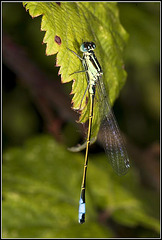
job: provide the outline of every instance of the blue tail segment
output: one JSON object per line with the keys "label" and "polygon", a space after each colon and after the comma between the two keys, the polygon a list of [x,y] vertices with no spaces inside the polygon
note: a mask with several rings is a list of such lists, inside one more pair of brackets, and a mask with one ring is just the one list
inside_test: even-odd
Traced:
{"label": "blue tail segment", "polygon": [[85,203],[82,198],[82,195],[79,202],[79,223],[81,224],[85,222]]}

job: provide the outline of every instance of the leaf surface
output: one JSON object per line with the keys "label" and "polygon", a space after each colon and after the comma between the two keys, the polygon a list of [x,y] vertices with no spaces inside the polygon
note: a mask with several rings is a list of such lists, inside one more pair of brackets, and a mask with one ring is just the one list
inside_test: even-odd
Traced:
{"label": "leaf surface", "polygon": [[[62,83],[65,83],[73,80],[72,91],[73,97],[72,101],[73,105],[73,109],[78,110],[81,102],[83,100],[81,109],[80,122],[84,123],[88,120],[90,103],[88,90],[84,98],[83,98],[87,85],[85,73],[74,73],[83,70],[82,64],[80,59],[67,48],[72,50],[82,57],[80,50],[80,46],[83,41],[93,41],[96,45],[95,53],[102,68],[103,72],[103,78],[105,87],[112,105],[115,100],[118,96],[120,91],[124,84],[126,79],[126,74],[122,57],[122,52],[128,37],[128,35],[120,23],[118,9],[116,3],[98,2],[69,2],[54,3],[50,2],[24,2],[24,5],[32,17],[36,17],[43,15],[41,23],[41,30],[46,32],[43,41],[43,42],[47,44],[46,53],[48,55],[57,54],[57,61],[56,65],[60,67],[59,74],[61,74]],[[98,133],[101,120],[99,106],[96,104],[94,108],[94,115],[92,129],[92,135],[95,139]]]}
{"label": "leaf surface", "polygon": [[112,219],[122,225],[129,227],[143,226],[148,229],[151,229],[159,233],[158,206],[158,196],[152,191],[149,192],[141,187],[136,174],[132,172],[121,178],[114,174],[104,155],[100,154],[94,155],[92,159],[90,158],[88,171],[86,199],[87,203],[86,208],[86,223],[81,226],[78,222],[78,206],[83,166],[83,156],[79,153],[72,153],[67,151],[65,147],[58,144],[52,137],[43,135],[29,140],[20,148],[12,148],[7,150],[3,155],[3,200],[2,204],[3,238],[68,238],[111,238],[115,236],[109,226],[100,225],[99,219],[99,213],[97,209],[101,209],[108,213],[107,219]]}

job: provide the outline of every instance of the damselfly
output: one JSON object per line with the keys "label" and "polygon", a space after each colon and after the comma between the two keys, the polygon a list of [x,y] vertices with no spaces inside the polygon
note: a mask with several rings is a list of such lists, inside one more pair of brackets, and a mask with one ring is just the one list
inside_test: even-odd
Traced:
{"label": "damselfly", "polygon": [[[93,114],[94,104],[98,104],[98,107],[100,111],[102,121],[101,125],[104,141],[103,143],[105,151],[110,161],[113,168],[118,175],[124,175],[128,170],[130,166],[128,157],[127,152],[116,121],[110,105],[109,101],[102,77],[103,73],[100,65],[94,53],[95,45],[93,42],[83,42],[80,49],[83,53],[83,57],[81,57],[73,51],[69,49],[72,52],[81,60],[84,70],[76,72],[74,73],[84,72],[86,73],[87,87],[84,94],[83,99],[88,89],[90,102],[89,121],[88,130],[86,144],[86,149],[84,167],[82,184],[81,188],[81,192],[79,204],[79,223],[85,223],[85,195],[86,181],[86,177],[88,162],[88,152],[91,139],[91,131],[93,123]],[[96,92],[97,90],[97,97],[100,99],[95,100]]]}

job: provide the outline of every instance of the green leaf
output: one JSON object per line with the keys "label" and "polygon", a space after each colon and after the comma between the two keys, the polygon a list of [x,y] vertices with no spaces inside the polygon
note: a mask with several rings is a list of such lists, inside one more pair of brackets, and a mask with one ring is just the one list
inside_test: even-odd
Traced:
{"label": "green leaf", "polygon": [[74,155],[65,149],[65,147],[58,144],[49,136],[40,136],[27,142],[23,148],[13,148],[9,150],[4,154],[3,177],[3,237],[8,238],[28,237],[31,238],[72,238],[83,237],[81,238],[96,237],[113,237],[112,231],[95,222],[94,214],[91,207],[89,207],[87,220],[91,218],[82,228],[78,222],[78,206],[80,190],[80,186],[82,171],[82,156],[79,154]]}
{"label": "green leaf", "polygon": [[[118,97],[119,93],[125,82],[126,78],[126,74],[122,57],[122,52],[128,37],[127,33],[120,24],[118,9],[116,3],[98,2],[94,3],[88,2],[62,2],[59,4],[50,2],[25,2],[24,5],[32,17],[36,17],[42,15],[41,30],[46,31],[43,42],[47,44],[46,53],[48,55],[57,54],[57,66],[61,66],[59,72],[61,74],[62,82],[65,83],[73,80],[72,91],[73,97],[72,101],[73,105],[73,109],[78,110],[85,91],[87,86],[87,83],[85,73],[77,73],[70,75],[75,72],[83,69],[82,64],[79,58],[71,52],[68,48],[80,55],[80,46],[83,41],[94,41],[96,45],[95,53],[100,63],[104,73],[103,78],[107,92],[109,91],[109,98],[112,105],[114,100]],[[92,134],[94,138],[97,136],[99,129],[101,119],[100,118],[100,110],[97,103],[94,108],[94,114],[92,130]],[[82,112],[79,121],[83,123],[87,121],[89,116],[89,110],[90,104],[86,102],[88,98],[88,90],[82,104]]]}
{"label": "green leaf", "polygon": [[86,199],[87,203],[86,208],[86,223],[81,226],[78,222],[78,205],[83,167],[83,155],[79,153],[74,154],[66,150],[64,146],[59,145],[52,137],[43,135],[34,138],[29,141],[21,148],[12,148],[6,151],[3,156],[3,200],[2,205],[3,237],[6,238],[92,238],[111,238],[115,236],[110,227],[101,225],[98,220],[98,213],[97,209],[101,209],[109,215],[106,217],[112,219],[122,225],[129,227],[143,226],[148,229],[151,229],[159,233],[159,224],[158,215],[159,207],[158,198],[154,192],[145,190],[141,187],[136,174],[132,172],[121,178],[115,175],[107,161],[105,155],[99,154],[90,157],[87,179]]}
{"label": "green leaf", "polygon": [[[135,227],[140,225],[148,228],[152,229],[158,233],[160,232],[159,213],[159,195],[153,191],[149,191],[142,187],[140,184],[137,174],[131,169],[127,175],[120,177],[116,175],[106,162],[104,157],[100,154],[97,156],[93,157],[93,162],[97,171],[95,170],[90,172],[90,167],[92,170],[93,166],[91,162],[89,162],[89,180],[91,183],[91,193],[95,200],[95,204],[101,208],[108,206],[107,210],[114,220],[120,224],[131,227]],[[106,188],[106,193],[104,192]]]}

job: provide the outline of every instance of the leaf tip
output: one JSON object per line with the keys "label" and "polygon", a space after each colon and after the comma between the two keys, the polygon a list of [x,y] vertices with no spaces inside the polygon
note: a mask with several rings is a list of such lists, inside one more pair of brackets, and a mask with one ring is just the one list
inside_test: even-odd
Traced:
{"label": "leaf tip", "polygon": [[[61,75],[60,70],[59,68],[58,75],[58,76]],[[55,67],[60,67],[58,65]],[[62,79],[61,77],[61,81],[62,83]]]}
{"label": "leaf tip", "polygon": [[69,94],[69,95],[73,95],[74,94],[72,90],[71,91]]}

